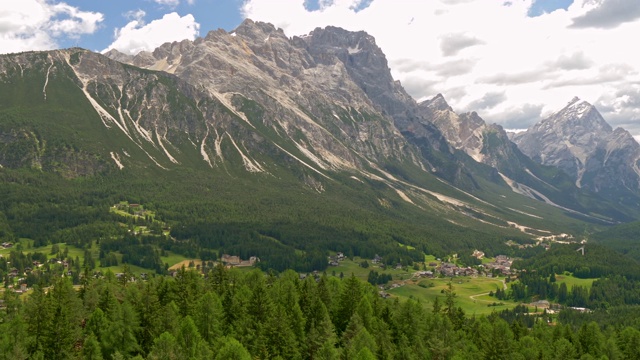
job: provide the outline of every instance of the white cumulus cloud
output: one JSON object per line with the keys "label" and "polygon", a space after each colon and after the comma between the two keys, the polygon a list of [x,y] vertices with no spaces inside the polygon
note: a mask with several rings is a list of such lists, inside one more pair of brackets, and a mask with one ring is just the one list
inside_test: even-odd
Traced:
{"label": "white cumulus cloud", "polygon": [[[489,122],[496,122],[511,128],[522,128],[531,125],[536,116],[543,117],[561,108],[576,95],[602,108],[603,114],[613,127],[622,126],[640,138],[640,112],[632,108],[640,98],[640,94],[630,91],[624,94],[624,100],[612,101],[620,89],[627,89],[640,82],[640,53],[632,41],[640,32],[640,7],[637,0],[575,0],[566,10],[560,9],[532,17],[528,15],[534,0],[489,1],[485,0],[372,0],[362,7],[363,0],[321,0],[319,10],[308,11],[303,0],[246,0],[242,7],[243,15],[254,20],[269,22],[284,30],[288,36],[307,34],[316,27],[337,26],[354,31],[364,30],[373,36],[386,55],[394,78],[399,79],[418,101],[442,93],[456,111],[471,110],[469,106],[479,106],[478,113]],[[617,106],[604,106],[613,103]]]}
{"label": "white cumulus cloud", "polygon": [[196,22],[194,16],[189,14],[182,17],[174,12],[169,14],[164,15],[162,19],[154,20],[147,24],[140,18],[131,21],[123,27],[116,29],[114,35],[115,39],[113,43],[102,52],[105,52],[114,49],[124,53],[133,55],[143,51],[151,51],[166,42],[180,41],[186,39],[193,40],[198,36],[200,25]]}
{"label": "white cumulus cloud", "polygon": [[[165,6],[173,8],[177,7],[180,4],[181,0],[152,0],[156,3],[162,6]],[[193,5],[195,2],[195,0],[186,0],[185,2],[190,5]]]}
{"label": "white cumulus cloud", "polygon": [[152,0],[156,3],[160,5],[163,5],[173,7],[179,5],[180,1],[181,0]]}
{"label": "white cumulus cloud", "polygon": [[64,37],[77,38],[85,34],[93,34],[105,17],[101,13],[95,12],[82,11],[77,8],[62,2],[58,3],[51,3],[44,0],[1,0],[0,5],[0,53],[9,53],[30,50],[46,50],[58,47],[57,39]]}

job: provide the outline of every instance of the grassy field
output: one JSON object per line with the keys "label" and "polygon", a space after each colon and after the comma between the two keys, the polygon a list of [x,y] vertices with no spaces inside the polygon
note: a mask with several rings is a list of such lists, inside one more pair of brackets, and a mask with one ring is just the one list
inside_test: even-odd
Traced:
{"label": "grassy field", "polygon": [[483,257],[481,260],[482,264],[485,264],[490,263],[495,261],[495,258],[487,257]]}
{"label": "grassy field", "polygon": [[[38,252],[46,254],[48,258],[52,258],[56,255],[51,254],[51,250],[54,245],[52,244],[44,246],[38,247],[33,247],[33,240],[23,238],[11,248],[5,249],[0,247],[0,253],[4,256],[8,256],[11,251],[16,251],[18,248],[18,244],[20,244],[23,252],[26,253],[31,252],[33,253]],[[58,243],[59,251],[64,252],[65,248],[68,248],[68,256],[73,258],[78,257],[82,260],[84,257],[84,250],[73,246],[68,246],[63,243]]]}
{"label": "grassy field", "polygon": [[574,285],[579,286],[583,286],[589,288],[590,288],[592,284],[595,279],[591,278],[592,279],[582,279],[569,275],[556,275],[556,280],[558,284],[565,283],[566,283],[568,289],[570,290]]}
{"label": "grassy field", "polygon": [[[379,273],[383,273],[391,274],[394,280],[409,279],[415,271],[410,266],[406,271],[401,269],[390,269],[384,270],[377,265],[371,263],[371,259],[363,259],[355,256],[354,260],[347,260],[341,261],[339,266],[331,266],[327,268],[326,272],[331,275],[335,272],[336,277],[342,272],[344,276],[351,276],[352,272],[357,277],[366,282],[370,271],[376,271]],[[369,267],[365,268],[360,265],[363,260],[367,260]]]}
{"label": "grassy field", "polygon": [[193,262],[194,266],[195,267],[202,264],[202,260],[198,259],[186,259],[172,265],[170,265],[169,270],[178,270],[182,268],[183,265],[186,269],[189,269],[189,263]]}
{"label": "grassy field", "polygon": [[[496,306],[487,306],[494,302],[500,302],[494,298],[487,295],[481,296],[475,296],[481,294],[485,294],[503,286],[502,281],[496,278],[476,277],[457,277],[452,280],[453,290],[456,295],[456,302],[468,315],[477,314],[489,314],[492,312],[515,307],[518,303],[511,301],[503,301],[504,305]],[[389,294],[396,296],[401,299],[413,298],[420,301],[428,307],[431,307],[436,297],[440,297],[440,301],[443,301],[445,295],[441,292],[448,287],[449,278],[435,278],[433,279],[424,279],[407,281],[403,286],[393,289],[388,290]],[[418,284],[426,286],[434,285],[430,287],[423,287]]]}
{"label": "grassy field", "polygon": [[[120,265],[108,267],[97,267],[93,270],[96,271],[100,271],[104,273],[108,270],[109,270],[115,274],[124,272],[125,264],[120,264]],[[129,268],[129,272],[133,273],[134,275],[138,275],[142,273],[150,274],[154,274],[156,272],[153,270],[147,269],[133,265],[127,264]]]}
{"label": "grassy field", "polygon": [[170,268],[171,267],[186,260],[190,260],[188,258],[182,255],[176,254],[170,251],[165,252],[167,256],[161,256],[161,259],[164,264],[168,264]]}
{"label": "grassy field", "polygon": [[[24,253],[35,252],[45,253],[48,259],[54,258],[56,255],[51,253],[54,244],[38,247],[33,247],[33,240],[27,239],[21,239],[19,242]],[[99,271],[104,272],[109,270],[115,273],[119,273],[124,272],[124,264],[120,264],[116,266],[106,267],[100,267],[99,254],[99,246],[93,241],[90,251],[93,258],[96,264],[94,271]],[[74,258],[78,257],[81,263],[84,261],[84,250],[73,246],[68,246],[64,243],[58,243],[59,250],[62,252],[67,248],[69,257]],[[167,251],[167,256],[161,257],[162,261],[170,266],[180,263],[188,259],[186,257]],[[156,271],[132,265],[128,265],[131,272],[135,274],[146,273],[153,273]],[[0,255],[8,257],[10,252],[18,249],[17,242],[13,247],[8,249],[0,248]],[[121,253],[116,253],[119,263],[122,258]]]}
{"label": "grassy field", "polygon": [[425,264],[428,264],[432,262],[440,263],[435,256],[431,255],[425,255]]}
{"label": "grassy field", "polygon": [[[378,266],[370,263],[369,269],[359,266],[363,259],[357,258],[353,260],[347,260],[341,261],[339,266],[327,268],[327,274],[337,276],[342,272],[345,277],[352,274],[366,282],[371,270],[392,275],[394,283],[404,284],[402,286],[386,291],[402,300],[412,298],[418,300],[426,306],[430,308],[437,295],[443,302],[444,294],[440,292],[447,287],[450,280],[449,278],[419,278],[412,275],[417,271],[410,267],[406,270],[396,269],[383,270]],[[488,314],[492,312],[515,307],[518,303],[511,301],[503,301],[504,305],[496,306],[486,306],[492,303],[501,301],[487,295],[482,295],[503,287],[502,279],[481,277],[455,277],[452,282],[457,304],[462,307],[467,314]],[[436,260],[431,256],[426,256],[427,263]]]}

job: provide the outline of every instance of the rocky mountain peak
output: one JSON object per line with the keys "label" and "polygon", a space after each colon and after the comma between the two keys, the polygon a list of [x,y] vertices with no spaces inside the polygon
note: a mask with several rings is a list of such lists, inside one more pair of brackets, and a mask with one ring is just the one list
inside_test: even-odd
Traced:
{"label": "rocky mountain peak", "polygon": [[463,115],[466,120],[466,122],[472,125],[472,127],[486,127],[487,125],[485,121],[480,117],[476,111],[472,111],[464,114]]}
{"label": "rocky mountain peak", "polygon": [[382,53],[381,49],[376,45],[375,38],[364,31],[360,31],[354,32],[346,30],[342,28],[332,26],[328,26],[324,28],[315,28],[308,36],[302,37],[307,40],[311,40],[314,44],[319,43],[345,49],[350,53],[356,53],[360,51],[378,51]]}
{"label": "rocky mountain peak", "polygon": [[264,40],[270,36],[274,36],[281,37],[286,39],[287,38],[282,29],[277,28],[272,24],[258,21],[254,21],[250,19],[245,19],[236,29],[231,32],[231,34],[236,34],[248,38],[256,40]]}
{"label": "rocky mountain peak", "polygon": [[421,102],[420,105],[421,107],[425,106],[433,111],[453,111],[453,110],[447,102],[443,95],[439,93],[436,96],[431,99]]}
{"label": "rocky mountain peak", "polygon": [[[324,65],[334,65],[339,62],[344,66],[349,76],[373,103],[380,112],[392,119],[396,128],[407,136],[411,142],[421,148],[422,153],[438,152],[449,158],[454,152],[440,131],[435,125],[425,120],[417,103],[404,89],[399,82],[394,80],[385,55],[372,36],[363,31],[353,32],[330,26],[323,29],[317,28],[307,36],[293,39],[295,41],[302,42],[316,63]],[[429,168],[435,169],[439,167],[430,163]]]}
{"label": "rocky mountain peak", "polygon": [[616,193],[623,189],[630,190],[634,195],[638,193],[638,183],[640,172],[634,164],[640,150],[638,145],[630,134],[622,129],[613,130],[594,106],[587,102],[574,97],[565,107],[535,125],[529,129],[514,136],[513,140],[525,154],[541,164],[556,166],[574,178],[577,186],[584,187],[597,192]]}
{"label": "rocky mountain peak", "polygon": [[557,131],[569,134],[583,131],[592,132],[596,132],[604,136],[604,135],[612,132],[612,128],[604,119],[595,107],[591,104],[576,97],[574,97],[564,108],[545,119],[536,126],[546,127],[551,126]]}
{"label": "rocky mountain peak", "polygon": [[115,49],[112,49],[102,55],[104,55],[114,60],[125,63],[131,62],[133,60],[133,56],[123,53]]}
{"label": "rocky mountain peak", "polygon": [[377,46],[373,37],[364,31],[353,32],[337,27],[329,26],[325,28],[317,28],[311,32],[308,36],[302,37],[309,51],[320,64],[332,65],[336,58],[345,64],[348,68],[365,70],[373,78],[379,78],[379,84],[384,83],[387,88],[392,89],[394,82],[385,56],[381,49]]}

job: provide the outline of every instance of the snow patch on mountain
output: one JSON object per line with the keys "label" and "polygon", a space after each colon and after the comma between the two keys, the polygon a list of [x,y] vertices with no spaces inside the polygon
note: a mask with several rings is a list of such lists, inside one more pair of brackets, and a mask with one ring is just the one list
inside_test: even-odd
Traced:
{"label": "snow patch on mountain", "polygon": [[362,50],[359,45],[354,48],[355,47],[348,47],[347,50],[350,55],[356,54],[361,52]]}

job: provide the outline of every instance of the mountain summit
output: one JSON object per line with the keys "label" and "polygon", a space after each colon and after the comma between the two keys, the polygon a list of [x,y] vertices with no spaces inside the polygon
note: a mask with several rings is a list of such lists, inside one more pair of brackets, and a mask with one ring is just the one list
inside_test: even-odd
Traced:
{"label": "mountain summit", "polygon": [[626,130],[619,128],[613,130],[593,105],[576,97],[569,102],[564,108],[544,119],[527,130],[514,136],[513,140],[523,152],[539,163],[560,168],[573,178],[577,186],[596,192],[622,199],[630,195],[635,203],[640,192],[640,172],[639,168],[640,146]]}

